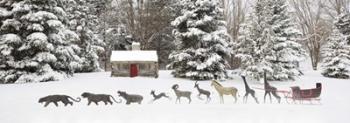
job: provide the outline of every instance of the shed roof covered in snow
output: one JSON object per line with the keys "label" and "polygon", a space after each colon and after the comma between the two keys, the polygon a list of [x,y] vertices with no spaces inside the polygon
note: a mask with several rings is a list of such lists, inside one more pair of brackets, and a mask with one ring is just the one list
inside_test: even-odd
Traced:
{"label": "shed roof covered in snow", "polygon": [[110,60],[112,62],[127,62],[131,61],[140,62],[158,62],[158,58],[157,53],[156,51],[145,51],[135,50],[133,51],[112,51],[111,57]]}

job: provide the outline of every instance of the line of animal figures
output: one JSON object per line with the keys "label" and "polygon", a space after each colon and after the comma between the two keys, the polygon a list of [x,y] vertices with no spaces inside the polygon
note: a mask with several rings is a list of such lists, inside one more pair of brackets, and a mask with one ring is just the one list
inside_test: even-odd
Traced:
{"label": "line of animal figures", "polygon": [[[87,99],[88,102],[87,106],[94,102],[97,106],[99,102],[104,102],[105,105],[116,103],[120,103],[123,101],[120,99],[117,101],[112,95],[104,94],[96,94],[85,92],[81,94],[82,97]],[[65,95],[51,95],[44,97],[40,98],[38,102],[41,103],[45,103],[44,107],[48,106],[51,102],[58,106],[58,102],[62,102],[65,106],[69,105],[73,105],[72,101],[76,102],[80,102],[82,100],[79,97],[75,99],[69,96]],[[237,102],[238,89],[234,87],[225,87],[221,85],[218,81],[212,80],[211,84],[217,91],[220,97],[220,103],[224,103],[223,95],[231,95],[235,98],[235,102]],[[119,97],[121,97],[125,100],[127,105],[132,103],[136,103],[141,104],[142,100],[143,100],[143,96],[135,94],[129,94],[123,91],[117,91]],[[175,103],[181,103],[179,98],[183,97],[188,99],[188,103],[191,103],[191,96],[192,92],[179,90],[179,84],[175,84],[171,87],[176,94],[176,99]],[[265,103],[266,95],[270,95],[270,102],[272,102],[271,98],[271,94],[277,99],[280,104],[281,97],[276,93],[277,89],[265,81],[264,84],[265,90],[264,101]],[[256,103],[259,104],[257,97],[255,95],[255,91],[249,87],[244,76],[242,76],[245,86],[245,94],[243,97],[243,102],[247,102],[249,94],[253,97]],[[198,98],[202,100],[201,95],[205,95],[207,99],[205,100],[207,104],[211,99],[211,95],[210,91],[200,88],[197,81],[193,87],[199,91]],[[167,98],[171,101],[171,98],[163,92],[158,94],[157,95],[153,89],[150,94],[154,97],[150,102],[151,103],[162,98]]]}

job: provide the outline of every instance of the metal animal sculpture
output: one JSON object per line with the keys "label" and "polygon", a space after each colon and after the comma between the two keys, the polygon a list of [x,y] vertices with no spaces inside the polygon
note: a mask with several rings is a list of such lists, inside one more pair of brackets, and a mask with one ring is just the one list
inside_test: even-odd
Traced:
{"label": "metal animal sculpture", "polygon": [[217,91],[219,93],[220,99],[220,103],[224,103],[223,95],[232,95],[235,99],[235,103],[237,102],[238,90],[237,88],[233,87],[223,87],[220,83],[215,80],[212,80],[211,86],[215,86],[214,87]]}
{"label": "metal animal sculpture", "polygon": [[179,86],[178,84],[174,84],[172,87],[172,88],[174,91],[177,97],[175,102],[176,104],[178,100],[179,103],[181,103],[180,98],[183,97],[187,98],[189,101],[190,104],[191,102],[191,92],[189,91],[184,91],[178,90]]}
{"label": "metal animal sculpture", "polygon": [[[58,106],[58,102],[62,102],[66,107],[68,104],[73,105],[73,103],[72,101],[77,102],[80,102],[81,99],[79,97],[76,99],[73,98],[69,96],[65,95],[49,95],[41,98],[40,98],[38,102],[41,103],[45,103],[44,106],[45,107],[47,107],[50,103],[54,103],[57,108]],[[71,101],[69,100],[73,100]]]}
{"label": "metal animal sculpture", "polygon": [[172,99],[163,92],[159,94],[155,94],[155,92],[153,89],[150,94],[152,95],[154,99],[151,100],[151,103],[157,100],[158,100],[163,97],[170,99],[168,100]]}
{"label": "metal animal sculpture", "polygon": [[123,91],[117,91],[118,95],[126,100],[126,104],[128,105],[132,103],[136,103],[141,104],[143,99],[143,96],[134,94],[129,94]]}
{"label": "metal animal sculpture", "polygon": [[87,98],[88,102],[87,106],[88,104],[89,106],[92,102],[96,104],[97,106],[98,104],[98,102],[104,102],[106,106],[109,102],[112,106],[113,102],[111,100],[111,98],[114,102],[118,103],[121,103],[121,101],[119,98],[119,102],[115,100],[115,99],[112,95],[104,94],[95,94],[87,92],[85,92],[81,95],[83,98]]}
{"label": "metal animal sculpture", "polygon": [[259,104],[259,102],[257,98],[256,96],[255,98],[255,91],[249,87],[248,83],[246,81],[245,76],[241,76],[244,82],[245,88],[245,94],[243,98],[243,102],[245,102],[246,103],[248,99],[249,94],[254,98],[257,104]]}
{"label": "metal animal sculpture", "polygon": [[269,94],[270,100],[270,102],[272,102],[271,95],[272,94],[278,101],[279,104],[281,100],[281,98],[277,93],[277,88],[272,86],[267,82],[266,73],[265,71],[264,74],[264,88],[265,92],[264,97],[264,104],[266,100],[266,95]]}
{"label": "metal animal sculpture", "polygon": [[200,88],[198,82],[196,82],[194,86],[195,89],[196,87],[199,93],[198,95],[197,95],[200,100],[201,98],[200,97],[202,94],[206,96],[207,97],[207,101],[205,102],[209,102],[211,99],[210,94],[212,94],[208,91]]}

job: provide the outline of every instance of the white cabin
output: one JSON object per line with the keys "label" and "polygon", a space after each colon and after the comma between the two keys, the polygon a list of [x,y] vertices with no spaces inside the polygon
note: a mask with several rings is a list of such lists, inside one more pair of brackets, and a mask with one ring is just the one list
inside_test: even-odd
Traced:
{"label": "white cabin", "polygon": [[111,76],[114,77],[126,77],[147,76],[152,76],[156,78],[157,78],[159,74],[158,61],[158,56],[156,51],[144,51],[140,50],[140,44],[138,43],[132,43],[132,50],[126,51],[112,51],[112,53],[110,59],[112,69]]}

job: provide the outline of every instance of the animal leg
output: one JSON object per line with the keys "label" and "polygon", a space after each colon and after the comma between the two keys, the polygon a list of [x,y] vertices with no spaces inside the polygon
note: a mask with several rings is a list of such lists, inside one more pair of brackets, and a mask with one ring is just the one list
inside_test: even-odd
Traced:
{"label": "animal leg", "polygon": [[219,103],[223,104],[224,102],[223,95],[220,95],[221,100],[220,98],[221,102]]}
{"label": "animal leg", "polygon": [[175,101],[175,103],[176,105],[179,99],[178,96]]}
{"label": "animal leg", "polygon": [[237,99],[238,100],[236,95],[233,95],[234,99],[235,99],[235,103],[237,103]]}
{"label": "animal leg", "polygon": [[96,101],[93,102],[97,105],[98,105],[98,102]]}
{"label": "animal leg", "polygon": [[249,93],[247,92],[246,92],[243,98],[243,102],[246,103],[247,103],[247,101]]}
{"label": "animal leg", "polygon": [[46,102],[44,106],[45,107],[47,107],[48,106],[50,102]]}
{"label": "animal leg", "polygon": [[191,97],[188,97],[189,103],[190,105],[191,101]]}
{"label": "animal leg", "polygon": [[266,103],[266,96],[268,93],[269,92],[265,91],[264,98],[264,103]]}
{"label": "animal leg", "polygon": [[268,93],[270,98],[270,103],[272,103],[271,93],[270,92]]}
{"label": "animal leg", "polygon": [[106,106],[108,104],[107,101],[103,101],[105,104]]}
{"label": "animal leg", "polygon": [[109,100],[108,102],[112,105],[113,105],[113,102]]}
{"label": "animal leg", "polygon": [[207,102],[206,102],[207,104],[210,100],[211,102],[211,99],[209,95],[207,95]]}
{"label": "animal leg", "polygon": [[276,91],[273,91],[272,94],[278,101],[280,104],[281,97],[278,95],[277,95]]}
{"label": "animal leg", "polygon": [[56,102],[54,102],[55,106],[58,107],[58,103]]}
{"label": "animal leg", "polygon": [[167,95],[168,100],[172,100],[172,98],[168,96]]}
{"label": "animal leg", "polygon": [[255,100],[258,105],[259,103],[259,102],[257,98],[256,96],[255,98],[255,93],[251,93],[251,95]]}
{"label": "animal leg", "polygon": [[204,100],[200,97],[201,95],[201,93],[200,92],[197,96],[200,100]]}
{"label": "animal leg", "polygon": [[88,103],[88,107],[91,103],[91,102],[89,99]]}
{"label": "animal leg", "polygon": [[170,100],[172,99],[168,96],[166,95],[165,95],[163,96],[167,98]]}

